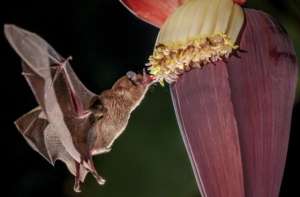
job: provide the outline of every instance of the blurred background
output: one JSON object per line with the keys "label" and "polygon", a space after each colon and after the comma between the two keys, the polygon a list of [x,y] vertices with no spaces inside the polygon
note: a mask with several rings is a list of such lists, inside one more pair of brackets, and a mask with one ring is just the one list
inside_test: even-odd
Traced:
{"label": "blurred background", "polygon": [[[48,197],[90,197],[94,196],[113,197],[121,196],[128,197],[200,197],[175,118],[169,93],[168,88],[156,87],[151,88],[142,104],[133,114],[125,132],[114,145],[111,153],[95,157],[96,166],[100,173],[108,180],[104,187],[99,187],[93,177],[89,176],[81,194],[74,194],[73,189],[73,178],[62,163],[58,162],[55,168],[30,148],[14,126],[13,121],[37,105],[29,88],[21,73],[20,60],[5,40],[1,29],[0,35],[1,87],[1,162],[4,166],[1,173],[2,187],[14,197],[35,197],[39,196]],[[1,0],[0,5],[0,20],[2,29],[4,23],[12,23],[39,34],[44,38],[60,53],[65,57],[72,55],[73,59],[71,63],[75,71],[84,84],[94,92],[99,93],[103,90],[110,88],[114,81],[123,75],[129,70],[140,71],[151,52],[159,30],[137,19],[116,0],[67,0],[35,1]],[[294,42],[297,53],[300,59],[300,2],[296,0],[248,0],[247,7],[256,8],[267,12],[279,20],[287,30]],[[298,91],[294,110],[287,164],[281,191],[281,197],[300,196],[297,183],[299,169],[298,152],[300,109],[300,91]]]}

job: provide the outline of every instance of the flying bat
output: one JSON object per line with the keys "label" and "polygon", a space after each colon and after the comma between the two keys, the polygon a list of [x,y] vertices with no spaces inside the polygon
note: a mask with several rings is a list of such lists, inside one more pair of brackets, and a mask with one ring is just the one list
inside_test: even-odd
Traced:
{"label": "flying bat", "polygon": [[92,156],[109,152],[115,140],[120,136],[127,126],[131,113],[140,103],[144,97],[148,89],[153,83],[153,79],[144,72],[141,74],[137,74],[131,71],[115,82],[111,89],[103,91],[101,94],[97,95],[87,89],[81,82],[72,69],[69,62],[70,58],[64,58],[60,55],[42,38],[36,34],[25,30],[14,25],[5,25],[4,29],[6,38],[12,47],[21,58],[22,62],[22,73],[29,85],[38,103],[38,106],[15,121],[16,126],[31,147],[45,158],[49,162],[54,165],[55,161],[60,160],[65,163],[68,169],[75,177],[74,191],[80,192],[80,183],[83,183],[87,174],[90,172],[101,186],[105,183],[105,179],[98,174],[93,163]]}

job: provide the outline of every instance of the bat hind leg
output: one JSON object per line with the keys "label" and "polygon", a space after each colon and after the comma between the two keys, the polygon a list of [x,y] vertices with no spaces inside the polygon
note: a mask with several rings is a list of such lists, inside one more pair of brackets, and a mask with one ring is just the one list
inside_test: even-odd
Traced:
{"label": "bat hind leg", "polygon": [[89,164],[91,168],[91,173],[94,177],[98,183],[100,185],[104,185],[106,181],[103,177],[99,175],[96,169],[92,160],[93,159],[89,159]]}
{"label": "bat hind leg", "polygon": [[[78,193],[82,192],[81,191],[81,179],[82,181],[81,173],[81,169],[84,168],[90,172],[96,180],[97,181],[99,185],[104,185],[106,181],[103,177],[98,174],[98,172],[97,172],[91,157],[90,158],[86,160],[82,160],[81,163],[79,163],[75,161],[76,169],[75,181],[74,186],[74,191]],[[87,164],[87,167],[84,166],[84,163]]]}
{"label": "bat hind leg", "polygon": [[106,181],[103,177],[99,175],[94,165],[92,158],[92,156],[90,156],[89,159],[85,160],[85,161],[87,164],[89,172],[92,174],[98,183],[100,185],[104,185]]}
{"label": "bat hind leg", "polygon": [[76,169],[76,173],[74,187],[74,191],[78,193],[81,192],[80,179],[81,181],[80,174],[80,170],[81,164],[75,161]]}

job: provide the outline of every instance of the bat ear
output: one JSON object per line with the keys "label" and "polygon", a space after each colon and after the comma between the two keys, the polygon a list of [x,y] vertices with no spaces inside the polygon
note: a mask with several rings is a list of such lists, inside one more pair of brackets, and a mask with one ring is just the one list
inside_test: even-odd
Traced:
{"label": "bat ear", "polygon": [[183,4],[186,0],[162,0],[164,1],[158,0],[120,0],[121,3],[131,12],[139,18],[144,21],[159,28],[160,28],[170,14],[178,7]]}
{"label": "bat ear", "polygon": [[128,71],[127,74],[126,74],[129,79],[133,81],[136,81],[137,77],[136,73],[132,71]]}

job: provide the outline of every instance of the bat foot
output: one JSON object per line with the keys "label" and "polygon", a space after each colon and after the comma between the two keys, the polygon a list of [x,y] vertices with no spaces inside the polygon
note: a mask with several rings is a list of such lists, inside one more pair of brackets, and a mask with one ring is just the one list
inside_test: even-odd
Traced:
{"label": "bat foot", "polygon": [[91,172],[94,177],[99,185],[104,185],[106,181],[103,177],[98,174],[97,171],[96,172],[95,170]]}
{"label": "bat foot", "polygon": [[81,189],[80,182],[76,180],[74,186],[74,190],[76,193],[80,193],[81,191]]}
{"label": "bat foot", "polygon": [[100,176],[99,175],[96,179],[97,183],[100,185],[104,185],[106,182],[107,181]]}
{"label": "bat foot", "polygon": [[96,169],[92,160],[91,155],[90,158],[86,161],[83,160],[82,162],[86,162],[88,168],[87,168],[89,171],[93,176],[96,180],[99,185],[104,185],[106,181],[103,177],[99,175]]}

